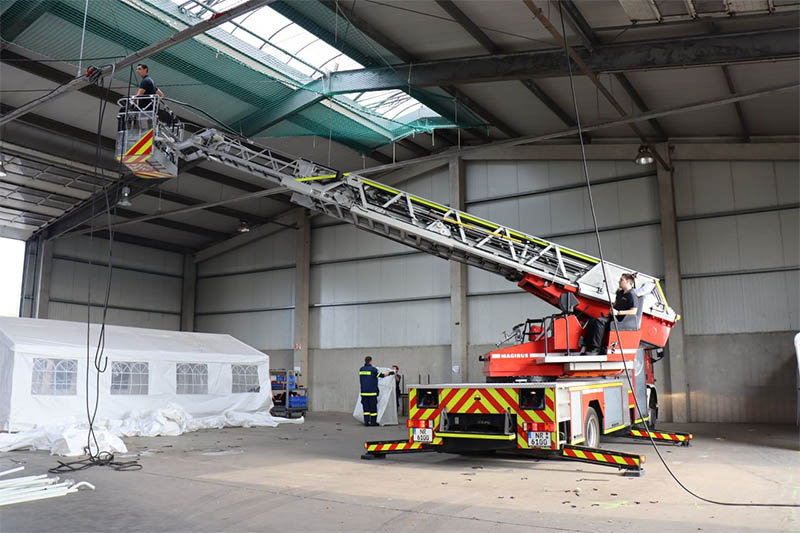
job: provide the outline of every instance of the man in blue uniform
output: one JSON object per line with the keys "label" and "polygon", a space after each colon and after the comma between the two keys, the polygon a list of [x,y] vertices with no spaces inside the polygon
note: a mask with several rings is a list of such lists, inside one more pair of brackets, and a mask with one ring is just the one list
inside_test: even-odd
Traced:
{"label": "man in blue uniform", "polygon": [[393,375],[394,371],[384,374],[371,364],[372,360],[372,356],[365,356],[365,365],[361,367],[359,371],[360,383],[360,394],[363,411],[364,421],[364,425],[369,426],[377,426],[378,406],[377,408],[378,391],[378,378],[382,378],[388,375]]}

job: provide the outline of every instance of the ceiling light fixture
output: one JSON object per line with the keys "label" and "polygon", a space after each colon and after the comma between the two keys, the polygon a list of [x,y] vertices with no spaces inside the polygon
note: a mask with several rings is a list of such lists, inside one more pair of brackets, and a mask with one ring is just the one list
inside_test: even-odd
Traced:
{"label": "ceiling light fixture", "polygon": [[127,186],[123,186],[121,192],[121,197],[117,204],[118,206],[127,207],[131,206],[130,197],[130,188]]}
{"label": "ceiling light fixture", "polygon": [[250,231],[250,227],[248,223],[243,220],[241,221],[237,231],[240,233],[246,233]]}
{"label": "ceiling light fixture", "polygon": [[639,165],[649,165],[654,163],[654,157],[648,145],[642,144],[639,148],[636,158],[634,160],[635,163]]}

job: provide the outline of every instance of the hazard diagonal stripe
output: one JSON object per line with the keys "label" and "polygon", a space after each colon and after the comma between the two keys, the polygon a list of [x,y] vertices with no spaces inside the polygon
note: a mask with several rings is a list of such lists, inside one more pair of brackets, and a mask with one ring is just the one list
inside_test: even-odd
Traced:
{"label": "hazard diagonal stripe", "polygon": [[447,411],[458,412],[461,408],[468,400],[472,398],[473,394],[475,393],[475,389],[462,389],[466,391],[452,408]]}
{"label": "hazard diagonal stripe", "polygon": [[151,128],[142,138],[127,151],[125,155],[131,155],[138,154],[148,142],[152,141],[153,135],[153,131]]}
{"label": "hazard diagonal stripe", "polygon": [[503,413],[506,411],[506,407],[505,407],[496,399],[492,393],[492,389],[484,389],[481,393],[484,398],[488,401],[497,413]]}
{"label": "hazard diagonal stripe", "polygon": [[639,457],[633,456],[628,456],[615,453],[598,452],[565,447],[561,453],[565,456],[600,463],[604,463],[616,466],[631,467],[639,468],[641,461]]}

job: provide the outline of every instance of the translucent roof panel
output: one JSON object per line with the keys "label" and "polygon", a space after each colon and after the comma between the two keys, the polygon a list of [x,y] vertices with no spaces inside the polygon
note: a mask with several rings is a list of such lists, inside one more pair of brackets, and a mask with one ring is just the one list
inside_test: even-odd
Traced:
{"label": "translucent roof panel", "polygon": [[[360,69],[364,66],[297,24],[269,7],[265,6],[235,19],[231,22],[221,26],[226,31],[312,78],[319,78],[330,72]],[[411,114],[414,120],[420,114],[427,116],[439,116],[421,103],[401,90],[349,94],[343,96],[365,107],[378,116],[394,120],[401,116]],[[171,0],[185,10],[203,19],[242,3],[245,0]]]}

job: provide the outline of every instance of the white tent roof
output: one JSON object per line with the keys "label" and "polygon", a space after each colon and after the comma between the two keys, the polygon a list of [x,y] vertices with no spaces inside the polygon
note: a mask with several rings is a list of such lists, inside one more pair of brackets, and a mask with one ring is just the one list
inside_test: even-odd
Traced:
{"label": "white tent roof", "polygon": [[[105,329],[105,346],[104,355],[112,359],[123,357],[127,360],[149,360],[157,353],[160,361],[177,362],[185,361],[200,362],[207,360],[231,363],[253,363],[265,361],[265,354],[226,334],[180,332],[108,325]],[[0,341],[17,353],[55,357],[85,357],[87,341],[87,327],[85,323],[64,321],[20,318],[0,318]],[[91,345],[90,351],[93,358],[100,332],[100,325],[92,324],[90,332]]]}

